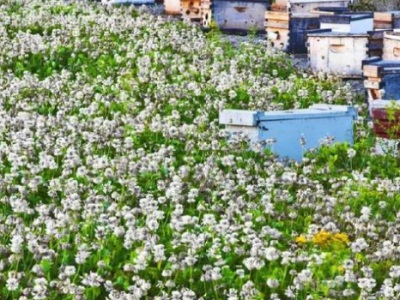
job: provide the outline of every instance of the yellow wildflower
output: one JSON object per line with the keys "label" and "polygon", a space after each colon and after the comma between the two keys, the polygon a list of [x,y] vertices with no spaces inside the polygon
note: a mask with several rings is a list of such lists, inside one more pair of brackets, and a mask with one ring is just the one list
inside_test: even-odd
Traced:
{"label": "yellow wildflower", "polygon": [[295,240],[295,242],[299,244],[303,244],[307,243],[307,238],[303,235],[298,236]]}
{"label": "yellow wildflower", "polygon": [[322,230],[314,235],[312,239],[313,244],[321,246],[327,246],[330,242],[332,237],[331,233]]}
{"label": "yellow wildflower", "polygon": [[350,241],[348,235],[345,233],[338,233],[334,234],[333,238],[337,241],[341,242],[345,244],[348,244]]}

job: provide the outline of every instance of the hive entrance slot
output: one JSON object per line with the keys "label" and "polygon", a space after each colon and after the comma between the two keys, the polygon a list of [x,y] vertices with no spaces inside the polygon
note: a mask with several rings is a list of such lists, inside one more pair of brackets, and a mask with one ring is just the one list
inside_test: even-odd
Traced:
{"label": "hive entrance slot", "polygon": [[247,8],[245,7],[240,7],[238,6],[233,8],[238,12],[241,13],[245,12]]}
{"label": "hive entrance slot", "polygon": [[330,51],[334,53],[341,53],[345,51],[345,46],[342,44],[334,44],[330,45]]}

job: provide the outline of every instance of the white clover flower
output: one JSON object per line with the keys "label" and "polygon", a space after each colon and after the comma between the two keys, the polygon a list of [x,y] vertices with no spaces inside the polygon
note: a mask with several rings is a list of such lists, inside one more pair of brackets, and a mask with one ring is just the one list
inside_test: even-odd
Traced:
{"label": "white clover flower", "polygon": [[13,277],[8,277],[7,281],[6,282],[6,286],[7,290],[12,291],[16,291],[19,287],[19,281],[16,277],[12,276]]}
{"label": "white clover flower", "polygon": [[279,281],[277,279],[273,278],[269,278],[268,277],[267,282],[268,287],[273,288],[277,288],[279,285]]}
{"label": "white clover flower", "polygon": [[88,274],[86,274],[82,280],[82,284],[92,287],[97,287],[101,285],[101,284],[104,280],[102,277],[95,272],[91,272]]}
{"label": "white clover flower", "polygon": [[11,239],[11,243],[10,250],[14,253],[19,254],[17,253],[21,253],[24,240],[24,239],[21,235],[17,234],[14,234]]}
{"label": "white clover flower", "polygon": [[274,261],[278,259],[280,255],[278,250],[276,248],[272,247],[269,247],[264,250],[264,256],[267,260],[272,261]]}
{"label": "white clover flower", "polygon": [[354,253],[358,253],[363,251],[363,250],[367,249],[368,245],[364,238],[359,238],[350,244],[350,246],[351,248]]}
{"label": "white clover flower", "polygon": [[376,286],[376,282],[374,278],[359,278],[358,281],[358,286],[362,289],[367,290],[365,291],[370,291]]}
{"label": "white clover flower", "polygon": [[390,270],[389,274],[391,278],[399,278],[400,276],[400,266],[392,266],[390,269]]}
{"label": "white clover flower", "polygon": [[79,250],[75,257],[75,262],[78,264],[84,264],[87,259],[90,255],[91,253],[89,251],[83,250]]}
{"label": "white clover flower", "polygon": [[352,148],[351,148],[347,150],[347,154],[348,158],[352,159],[353,158],[356,156],[356,150],[355,150]]}
{"label": "white clover flower", "polygon": [[254,269],[258,270],[262,268],[265,264],[264,261],[259,258],[255,257],[249,257],[245,259],[244,258],[243,263],[246,267],[250,271]]}
{"label": "white clover flower", "polygon": [[356,293],[353,289],[349,288],[346,288],[342,293],[344,297],[350,297],[356,294]]}

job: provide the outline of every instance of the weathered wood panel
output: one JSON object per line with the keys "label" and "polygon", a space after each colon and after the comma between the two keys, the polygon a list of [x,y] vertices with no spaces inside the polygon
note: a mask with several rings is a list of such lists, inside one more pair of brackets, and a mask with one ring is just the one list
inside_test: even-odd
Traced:
{"label": "weathered wood panel", "polygon": [[400,26],[400,11],[391,11],[387,12],[375,12],[374,15],[374,29],[392,29],[399,28]]}
{"label": "weathered wood panel", "polygon": [[289,21],[290,19],[290,15],[288,12],[284,11],[266,11],[265,15],[265,19],[269,20],[284,21]]}

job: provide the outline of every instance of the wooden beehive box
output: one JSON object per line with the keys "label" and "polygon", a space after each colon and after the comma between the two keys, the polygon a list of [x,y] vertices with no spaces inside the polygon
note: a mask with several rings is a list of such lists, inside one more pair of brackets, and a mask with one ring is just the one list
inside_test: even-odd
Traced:
{"label": "wooden beehive box", "polygon": [[393,29],[400,28],[400,11],[391,11],[387,12],[374,12],[374,29],[383,29],[388,30]]}
{"label": "wooden beehive box", "polygon": [[202,15],[201,14],[201,0],[181,0],[181,11],[182,19],[190,21],[197,23],[200,23]]}
{"label": "wooden beehive box", "polygon": [[311,14],[295,14],[288,12],[270,11],[266,13],[266,26],[267,38],[271,43],[273,47],[292,53],[303,54],[307,53],[306,41],[307,37],[306,38],[307,31],[319,28],[319,19],[317,15]]}
{"label": "wooden beehive box", "polygon": [[268,1],[262,0],[244,0],[238,1],[216,0],[212,0],[212,15],[218,27],[224,31],[239,32],[253,30],[257,32],[265,32],[265,28],[264,23],[265,13],[267,9]]}
{"label": "wooden beehive box", "polygon": [[400,32],[386,32],[384,33],[383,44],[383,53],[382,58],[385,60],[400,60]]}
{"label": "wooden beehive box", "polygon": [[[304,151],[319,147],[321,141],[328,137],[333,137],[336,142],[342,142],[353,143],[353,121],[358,115],[353,107],[336,105],[328,105],[320,104],[314,105],[307,109],[302,109],[283,111],[273,111],[269,112],[259,111],[229,110],[225,110],[220,113],[219,120],[220,124],[226,125],[226,129],[232,136],[238,133],[243,133],[247,135],[250,141],[252,147],[256,148],[258,144],[265,148],[269,148],[282,159],[287,158],[301,161]],[[274,141],[271,146],[268,141]]]}
{"label": "wooden beehive box", "polygon": [[320,16],[320,29],[332,29],[333,32],[354,33],[365,33],[373,30],[373,17],[372,13],[365,13],[361,14],[357,13],[341,13],[343,14],[323,15]]}
{"label": "wooden beehive box", "polygon": [[273,47],[286,51],[289,51],[289,34],[291,14],[285,9],[285,10],[266,11],[265,16],[265,23],[267,38],[271,42]]}
{"label": "wooden beehive box", "polygon": [[362,77],[362,62],[368,58],[368,42],[369,36],[367,33],[363,34],[357,34],[334,32],[315,32],[308,34],[308,57],[311,69],[315,71],[333,74],[345,78]]}

